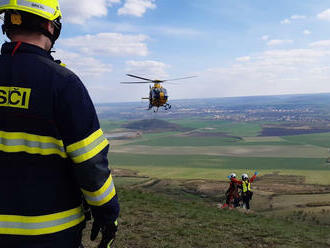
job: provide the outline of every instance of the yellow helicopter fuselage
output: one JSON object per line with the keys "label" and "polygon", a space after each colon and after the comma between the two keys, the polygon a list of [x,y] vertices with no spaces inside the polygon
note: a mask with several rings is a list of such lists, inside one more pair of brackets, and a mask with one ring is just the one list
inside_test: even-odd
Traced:
{"label": "yellow helicopter fuselage", "polygon": [[167,103],[168,99],[168,97],[166,89],[161,86],[160,83],[155,83],[153,87],[150,90],[149,98],[150,102],[151,105],[155,107],[159,107],[163,106]]}

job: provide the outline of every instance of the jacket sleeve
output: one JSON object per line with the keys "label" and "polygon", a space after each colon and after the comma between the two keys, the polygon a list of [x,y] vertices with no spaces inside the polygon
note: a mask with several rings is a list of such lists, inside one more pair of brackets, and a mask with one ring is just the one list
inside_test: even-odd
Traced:
{"label": "jacket sleeve", "polygon": [[108,164],[107,156],[109,147],[108,141],[104,136],[99,124],[98,118],[94,106],[86,89],[77,76],[73,75],[68,81],[65,87],[57,92],[54,108],[56,122],[66,150],[68,157],[72,160],[74,176],[87,202],[91,207],[100,208],[104,214],[104,217],[110,221],[115,221],[119,213],[119,205],[114,184]]}
{"label": "jacket sleeve", "polygon": [[250,183],[251,183],[256,179],[256,175],[253,175],[250,179]]}
{"label": "jacket sleeve", "polygon": [[242,183],[242,181],[238,180],[235,178],[231,178],[231,181],[237,184],[241,185]]}

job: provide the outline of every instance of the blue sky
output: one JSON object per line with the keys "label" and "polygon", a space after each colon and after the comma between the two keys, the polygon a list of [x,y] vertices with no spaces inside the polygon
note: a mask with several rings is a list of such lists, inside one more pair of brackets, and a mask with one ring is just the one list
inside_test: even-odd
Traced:
{"label": "blue sky", "polygon": [[118,82],[131,80],[124,74],[131,73],[152,78],[165,79],[195,75],[199,77],[181,81],[174,85],[164,85],[168,90],[171,99],[257,95],[330,92],[330,0],[278,0],[274,1],[256,0],[90,0],[60,0],[63,16],[63,32],[56,45],[56,57],[61,58],[66,65],[80,76],[95,102],[112,102],[137,101],[148,94],[148,85],[122,85]]}

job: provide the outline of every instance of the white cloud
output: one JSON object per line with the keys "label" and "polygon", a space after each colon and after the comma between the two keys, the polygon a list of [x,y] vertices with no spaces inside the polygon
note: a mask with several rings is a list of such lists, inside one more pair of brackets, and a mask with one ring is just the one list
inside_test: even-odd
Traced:
{"label": "white cloud", "polygon": [[[283,49],[279,50],[271,50],[250,56],[251,59],[245,63],[234,63],[233,65],[226,67],[212,68],[202,74],[203,80],[208,82],[208,87],[198,84],[190,84],[190,92],[198,92],[199,95],[212,97],[223,96],[256,95],[265,95],[303,93],[308,93],[325,92],[330,90],[329,79],[330,81],[330,72],[329,68],[330,60],[330,50],[304,49]],[[210,87],[214,90],[209,91]]]}
{"label": "white cloud", "polygon": [[132,15],[138,17],[142,17],[144,13],[145,13],[147,9],[155,9],[156,7],[155,3],[154,5],[155,0],[126,0],[126,1],[123,7],[118,10],[118,15]]}
{"label": "white cloud", "polygon": [[94,35],[88,35],[62,39],[58,41],[58,44],[64,47],[70,47],[70,49],[91,56],[99,55],[100,56],[127,56],[131,55],[138,56],[146,56],[148,53],[148,49],[145,43],[148,37],[144,35],[125,35],[117,33],[101,33]]}
{"label": "white cloud", "polygon": [[63,63],[67,65],[67,68],[73,71],[78,75],[84,77],[99,77],[106,73],[108,73],[112,71],[112,66],[113,65],[104,63],[92,57],[85,56],[77,53],[71,52],[66,51],[61,49],[57,49],[55,54],[54,55],[55,58],[60,59]]}
{"label": "white cloud", "polygon": [[167,79],[165,78],[169,76],[166,72],[166,68],[167,70],[170,66],[164,63],[157,61],[148,60],[144,61],[135,61],[131,60],[133,61],[127,61],[126,64],[126,71],[131,73],[135,73],[142,76],[143,75],[148,78],[153,79]]}
{"label": "white cloud", "polygon": [[292,15],[291,18],[293,20],[302,19],[306,19],[306,16],[300,15]]}
{"label": "white cloud", "polygon": [[120,3],[120,0],[95,0],[91,1],[87,0],[79,0],[79,4],[76,0],[61,0],[60,3],[61,9],[63,16],[63,20],[71,23],[78,24],[83,24],[89,19],[93,17],[99,17],[106,16],[108,12],[108,8],[112,6],[115,3]]}
{"label": "white cloud", "polygon": [[323,20],[330,21],[330,9],[328,9],[318,14],[317,17],[318,19]]}
{"label": "white cloud", "polygon": [[270,46],[276,46],[283,45],[292,44],[293,42],[293,40],[270,40],[271,41],[267,42],[267,45]]}
{"label": "white cloud", "polygon": [[306,35],[310,35],[311,33],[311,31],[306,29],[306,30],[303,31],[303,34]]}
{"label": "white cloud", "polygon": [[244,57],[240,57],[236,58],[236,61],[241,62],[246,62],[251,60],[251,57],[249,56],[242,56]]}
{"label": "white cloud", "polygon": [[292,21],[290,20],[297,20],[306,19],[306,16],[300,15],[293,15],[289,18],[287,18],[281,21],[280,23],[283,24],[291,24]]}
{"label": "white cloud", "polygon": [[330,47],[330,40],[323,40],[315,42],[309,44],[310,47]]}
{"label": "white cloud", "polygon": [[282,24],[289,24],[292,22],[288,19],[285,19],[280,22]]}
{"label": "white cloud", "polygon": [[265,41],[269,40],[270,37],[268,35],[264,35],[260,38]]}

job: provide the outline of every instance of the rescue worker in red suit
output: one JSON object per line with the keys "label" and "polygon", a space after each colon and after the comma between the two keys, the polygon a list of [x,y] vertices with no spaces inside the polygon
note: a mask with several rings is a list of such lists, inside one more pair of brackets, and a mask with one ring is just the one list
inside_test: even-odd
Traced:
{"label": "rescue worker in red suit", "polygon": [[241,197],[242,195],[243,204],[243,208],[248,209],[250,209],[250,200],[252,199],[253,193],[251,190],[251,183],[255,180],[258,173],[259,172],[255,172],[253,176],[249,179],[248,175],[244,173],[243,175],[242,173],[242,180],[238,180],[235,178],[231,178],[231,181],[238,184],[242,190]]}
{"label": "rescue worker in red suit", "polygon": [[[235,208],[239,206],[239,199],[238,186],[236,182],[230,181],[229,187],[225,194],[226,198],[226,202],[223,206],[222,208],[230,207],[231,208],[235,207]],[[236,178],[236,174],[235,173],[231,173],[228,177],[231,181],[232,178]]]}

